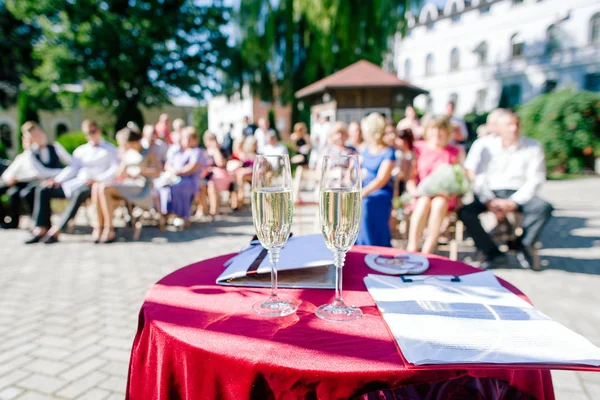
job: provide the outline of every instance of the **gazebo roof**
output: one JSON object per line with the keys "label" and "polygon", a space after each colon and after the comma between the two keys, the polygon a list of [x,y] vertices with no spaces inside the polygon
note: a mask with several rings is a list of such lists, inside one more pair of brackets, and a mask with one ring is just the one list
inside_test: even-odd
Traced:
{"label": "gazebo roof", "polygon": [[357,62],[301,89],[295,93],[296,98],[302,98],[321,93],[331,89],[371,88],[405,88],[419,93],[427,93],[427,91],[398,78],[395,74],[385,71],[378,66],[366,60],[361,60]]}

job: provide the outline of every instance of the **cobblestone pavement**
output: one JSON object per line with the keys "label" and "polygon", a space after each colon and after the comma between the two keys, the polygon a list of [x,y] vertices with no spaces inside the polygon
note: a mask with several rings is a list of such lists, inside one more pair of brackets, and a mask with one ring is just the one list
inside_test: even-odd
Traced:
{"label": "cobblestone pavement", "polygon": [[[214,222],[194,224],[188,231],[162,234],[153,228],[145,228],[140,242],[119,242],[109,245],[95,245],[89,242],[89,230],[73,235],[63,235],[61,244],[51,246],[37,245],[28,247],[22,244],[28,234],[24,231],[0,231],[0,399],[124,399],[130,348],[137,325],[137,315],[145,294],[154,282],[175,269],[201,259],[236,251],[246,244],[253,232],[250,216],[246,214],[223,217]],[[509,268],[497,271],[498,275],[508,280],[525,292],[542,311],[600,345],[600,203],[600,178],[576,181],[550,182],[544,187],[543,196],[553,202],[557,208],[556,217],[549,225],[543,237],[544,271],[535,272]],[[557,372],[553,374],[557,399],[600,399],[600,374],[567,372]],[[315,207],[296,208],[294,231],[303,234],[315,231]],[[132,231],[124,230],[121,235],[130,239]]]}

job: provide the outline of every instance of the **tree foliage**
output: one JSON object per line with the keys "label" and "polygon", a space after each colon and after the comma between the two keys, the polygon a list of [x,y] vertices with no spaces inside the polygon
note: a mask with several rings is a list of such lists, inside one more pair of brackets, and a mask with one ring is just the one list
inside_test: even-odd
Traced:
{"label": "tree foliage", "polygon": [[255,92],[263,99],[271,99],[277,94],[284,103],[294,102],[294,92],[305,86],[361,59],[365,59],[379,65],[392,49],[394,35],[401,30],[405,9],[422,1],[400,0],[372,0],[368,2],[361,0],[282,0],[275,2],[268,0],[242,1],[236,19],[241,35],[238,45],[239,55],[234,61],[235,75],[232,84],[250,83]]}
{"label": "tree foliage", "polygon": [[0,1],[0,107],[5,108],[16,103],[22,76],[31,74],[35,66],[35,61],[32,54],[33,50],[32,42],[39,36],[39,30],[30,25],[25,23],[17,18],[7,9],[4,1]]}
{"label": "tree foliage", "polygon": [[527,135],[539,140],[544,147],[547,166],[549,171],[576,173],[584,169],[593,167],[594,156],[600,157],[600,94],[584,91],[576,93],[570,89],[563,90],[539,96],[520,107],[518,112],[521,118],[522,131]]}
{"label": "tree foliage", "polygon": [[[12,0],[7,2],[13,14],[30,24],[39,26],[42,34],[33,47],[33,57],[41,62],[33,72],[41,82],[35,88],[42,90],[49,88],[58,93],[58,98],[64,106],[74,106],[76,100],[82,105],[100,106],[117,113],[120,126],[131,116],[138,116],[138,105],[157,106],[168,102],[169,95],[184,93],[200,99],[208,90],[219,90],[216,75],[229,65],[227,38],[222,29],[229,19],[229,9],[217,1],[211,6],[199,5],[195,0],[111,0],[61,1],[58,7],[56,0]],[[73,84],[82,84],[82,93],[73,93]]]}

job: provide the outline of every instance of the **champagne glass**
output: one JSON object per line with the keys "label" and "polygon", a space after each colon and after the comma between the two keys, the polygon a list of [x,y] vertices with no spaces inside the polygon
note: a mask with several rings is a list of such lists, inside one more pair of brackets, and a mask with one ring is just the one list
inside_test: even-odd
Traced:
{"label": "champagne glass", "polygon": [[336,272],[336,281],[335,298],[333,303],[319,306],[315,314],[320,318],[332,321],[348,321],[357,319],[362,317],[362,311],[358,308],[346,305],[342,297],[342,270],[347,252],[355,242],[358,234],[361,214],[361,182],[359,161],[357,155],[333,157],[325,156],[322,165],[322,173],[320,185],[320,221],[321,231],[327,246],[333,253]]}
{"label": "champagne glass", "polygon": [[264,248],[268,250],[271,267],[271,294],[268,299],[254,304],[253,308],[256,313],[263,316],[272,317],[286,316],[295,312],[298,306],[298,301],[279,297],[277,291],[277,267],[280,251],[286,242],[290,234],[293,214],[292,201],[290,160],[288,155],[257,155],[253,164],[252,186],[252,210],[253,222],[258,239]]}

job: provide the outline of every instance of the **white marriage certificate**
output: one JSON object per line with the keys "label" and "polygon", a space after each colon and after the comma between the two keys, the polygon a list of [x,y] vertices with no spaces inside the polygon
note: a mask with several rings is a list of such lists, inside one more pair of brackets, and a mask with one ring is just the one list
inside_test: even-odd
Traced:
{"label": "white marriage certificate", "polygon": [[565,364],[600,366],[600,349],[583,337],[551,319],[502,286],[489,270],[459,277],[460,281],[452,281],[452,276],[410,276],[412,282],[404,281],[399,277],[376,275],[371,274],[364,278],[365,284],[376,303],[407,361],[415,365],[434,364],[488,363],[499,364],[556,364],[557,368]]}

